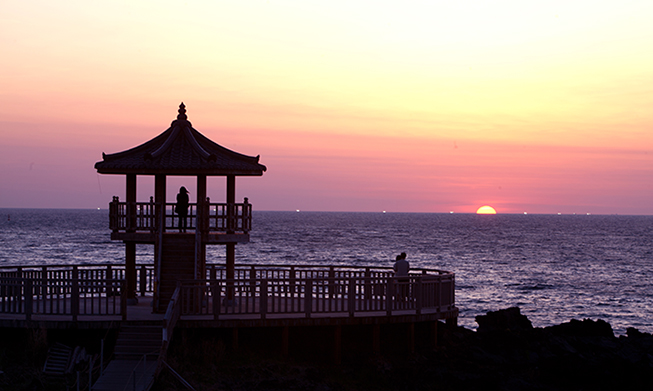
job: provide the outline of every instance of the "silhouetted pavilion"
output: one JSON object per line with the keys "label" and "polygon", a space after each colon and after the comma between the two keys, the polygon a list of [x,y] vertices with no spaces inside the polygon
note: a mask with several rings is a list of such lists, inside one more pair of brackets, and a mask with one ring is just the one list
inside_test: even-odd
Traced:
{"label": "silhouetted pavilion", "polygon": [[[179,280],[205,279],[206,244],[226,245],[226,260],[227,278],[234,278],[235,244],[248,242],[251,225],[251,206],[245,198],[243,203],[235,203],[235,176],[261,176],[267,167],[259,163],[259,156],[253,157],[237,153],[221,146],[199,133],[187,119],[185,105],[181,103],[177,118],[168,129],[156,137],[140,145],[125,151],[112,154],[103,154],[103,160],[94,164],[99,174],[126,174],[126,202],[122,202],[115,196],[110,206],[112,240],[121,240],[126,244],[125,253],[127,291],[128,299],[136,300],[136,244],[154,244],[155,274],[154,311],[164,311]],[[195,176],[197,181],[196,204],[190,204],[188,231],[179,232],[175,229],[179,216],[175,214],[174,204],[166,202],[166,179],[168,175],[179,176]],[[226,176],[226,203],[212,204],[207,196],[207,176]],[[155,179],[154,197],[150,197],[150,202],[137,202],[137,179],[138,175],[153,175]]]}

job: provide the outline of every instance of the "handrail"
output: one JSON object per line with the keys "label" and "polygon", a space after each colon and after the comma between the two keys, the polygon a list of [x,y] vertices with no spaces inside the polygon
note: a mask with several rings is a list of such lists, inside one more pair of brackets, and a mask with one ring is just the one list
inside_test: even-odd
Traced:
{"label": "handrail", "polygon": [[162,338],[162,343],[157,362],[157,366],[155,372],[155,376],[159,374],[167,354],[167,350],[173,335],[175,326],[181,315],[180,299],[181,293],[181,283],[179,282],[170,300],[163,319]]}
{"label": "handrail", "polygon": [[172,373],[175,378],[183,385],[188,389],[192,391],[196,390],[179,374],[165,361],[163,361],[163,363]]}
{"label": "handrail", "polygon": [[[123,391],[127,391],[127,390],[131,389],[135,391],[137,387],[136,386],[140,380],[145,378],[146,373],[147,369],[147,355],[154,355],[158,353],[157,351],[151,351],[153,352],[143,354],[141,358],[136,364],[132,372],[127,380]],[[138,367],[143,361],[143,371],[139,378],[136,377],[136,374]],[[149,389],[148,385],[144,385],[144,389]],[[153,382],[156,376],[153,377],[150,383],[154,383]]]}
{"label": "handrail", "polygon": [[168,343],[172,336],[173,331],[180,314],[180,310],[179,301],[181,289],[181,282],[178,282],[177,287],[172,295],[165,314],[163,320],[163,329],[162,338],[164,344]]}

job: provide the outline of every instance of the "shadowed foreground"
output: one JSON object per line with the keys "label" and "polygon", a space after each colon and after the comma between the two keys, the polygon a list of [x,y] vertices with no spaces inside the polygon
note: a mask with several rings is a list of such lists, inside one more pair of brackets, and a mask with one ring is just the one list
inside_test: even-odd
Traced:
{"label": "shadowed foreground", "polygon": [[[609,323],[599,320],[577,320],[546,328],[533,328],[529,320],[519,312],[519,308],[512,308],[477,317],[479,328],[476,332],[461,327],[451,330],[440,326],[437,349],[418,349],[415,353],[382,351],[380,356],[344,351],[342,366],[334,366],[316,356],[305,359],[284,359],[260,346],[243,347],[236,354],[225,348],[223,341],[200,336],[196,339],[189,335],[178,339],[170,352],[169,363],[198,390],[426,390],[586,390],[620,389],[641,390],[653,390],[653,336],[630,328],[627,336],[615,337]],[[155,386],[154,390],[178,390],[183,386],[165,371]]]}
{"label": "shadowed foreground", "polygon": [[[547,328],[533,328],[529,320],[516,307],[477,316],[478,332],[459,327],[452,329],[442,324],[438,328],[438,347],[417,346],[414,352],[396,350],[397,346],[382,346],[381,355],[376,355],[354,339],[343,342],[342,365],[332,365],[328,338],[311,337],[312,354],[299,354],[305,341],[296,341],[295,347],[291,346],[289,357],[280,357],[279,348],[269,339],[242,335],[237,351],[232,350],[230,337],[199,329],[177,330],[166,362],[197,390],[499,390],[653,390],[653,335],[629,329],[626,336],[615,337],[609,323],[599,320],[575,320]],[[0,390],[27,390],[66,389],[64,383],[57,387],[46,380],[41,372],[47,346],[61,340],[71,346],[78,344],[91,346],[97,343],[98,336],[89,332],[86,338],[78,332],[74,337],[67,331],[49,333],[46,341],[43,333],[31,331],[25,339],[0,337]],[[162,391],[187,389],[165,368],[152,389]]]}

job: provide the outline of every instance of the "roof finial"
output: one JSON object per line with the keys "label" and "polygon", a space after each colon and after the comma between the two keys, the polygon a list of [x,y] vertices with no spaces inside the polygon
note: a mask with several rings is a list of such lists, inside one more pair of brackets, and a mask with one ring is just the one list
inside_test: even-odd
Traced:
{"label": "roof finial", "polygon": [[184,103],[182,102],[179,107],[177,119],[180,120],[187,120],[186,112]]}

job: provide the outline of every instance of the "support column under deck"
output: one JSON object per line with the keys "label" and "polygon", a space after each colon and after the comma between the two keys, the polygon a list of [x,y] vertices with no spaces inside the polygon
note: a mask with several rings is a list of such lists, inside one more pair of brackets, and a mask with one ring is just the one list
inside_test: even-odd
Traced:
{"label": "support column under deck", "polygon": [[139,302],[136,296],[136,242],[125,242],[125,270],[126,288],[127,301],[128,305],[135,305]]}
{"label": "support column under deck", "polygon": [[[234,219],[234,210],[233,206],[235,203],[235,175],[227,175],[227,190],[226,198],[227,206],[227,233],[234,233],[234,229],[233,225]],[[235,278],[235,243],[226,243],[226,265],[227,279],[231,279]],[[227,294],[227,300],[233,300],[233,289],[228,289]]]}

